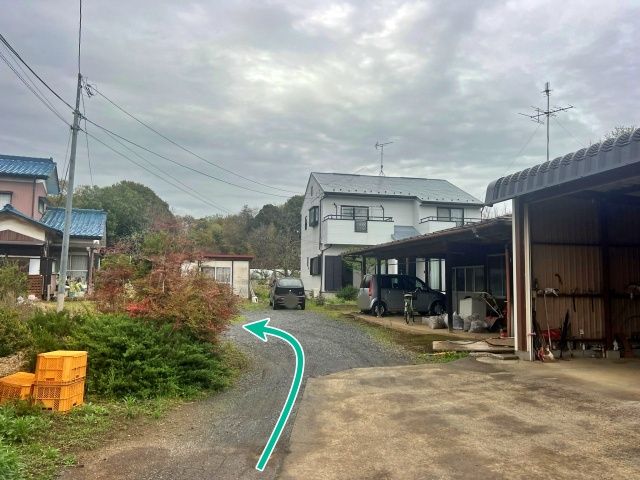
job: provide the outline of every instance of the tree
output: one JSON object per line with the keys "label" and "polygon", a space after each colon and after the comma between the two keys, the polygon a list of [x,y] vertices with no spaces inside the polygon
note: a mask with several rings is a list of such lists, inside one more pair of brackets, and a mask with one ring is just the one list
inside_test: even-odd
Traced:
{"label": "tree", "polygon": [[83,186],[78,188],[74,194],[73,204],[75,208],[101,209],[107,211],[107,240],[111,246],[119,241],[146,232],[155,222],[171,221],[173,217],[168,204],[160,198],[148,187],[138,183],[129,181],[123,181],[107,187],[91,186]]}
{"label": "tree", "polygon": [[628,133],[632,133],[636,130],[636,126],[627,126],[619,125],[614,127],[611,131],[605,134],[602,140],[603,141],[610,139],[614,139],[623,134]]}

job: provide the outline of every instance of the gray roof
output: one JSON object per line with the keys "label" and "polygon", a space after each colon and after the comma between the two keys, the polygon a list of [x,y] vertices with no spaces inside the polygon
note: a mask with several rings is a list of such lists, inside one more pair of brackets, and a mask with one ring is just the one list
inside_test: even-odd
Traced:
{"label": "gray roof", "polygon": [[47,189],[50,194],[59,194],[58,176],[55,162],[50,158],[29,157],[0,154],[0,176],[22,177],[44,179],[47,181]]}
{"label": "gray roof", "polygon": [[416,198],[424,202],[482,205],[481,201],[445,180],[404,177],[395,177],[313,172],[312,175],[325,193],[331,193],[402,197]]}
{"label": "gray roof", "polygon": [[404,226],[394,225],[394,232],[392,236],[392,240],[403,240],[409,238],[415,237],[420,235],[416,228],[412,226]]}
{"label": "gray roof", "polygon": [[486,192],[485,203],[489,205],[548,188],[568,183],[583,178],[636,164],[640,169],[640,128],[631,133],[625,133],[614,139],[609,139],[605,141],[552,160],[498,179],[490,183]]}

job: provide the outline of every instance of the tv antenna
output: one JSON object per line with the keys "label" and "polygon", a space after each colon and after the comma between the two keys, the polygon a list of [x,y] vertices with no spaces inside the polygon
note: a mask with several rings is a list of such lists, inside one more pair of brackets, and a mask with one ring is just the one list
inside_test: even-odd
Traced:
{"label": "tv antenna", "polygon": [[[532,115],[528,114],[520,113],[519,114],[527,117],[538,124],[542,124],[546,123],[546,131],[547,135],[546,146],[546,158],[549,162],[550,117],[555,117],[557,113],[569,110],[574,107],[571,105],[564,107],[558,107],[550,108],[550,94],[552,90],[550,88],[550,82],[545,82],[545,89],[541,92],[547,97],[547,105],[546,110],[543,110],[538,107],[530,107],[536,112]],[[541,119],[541,117],[546,117],[546,121]]]}
{"label": "tv antenna", "polygon": [[383,169],[383,162],[384,148],[385,146],[394,143],[392,142],[388,142],[384,143],[376,142],[375,146],[376,150],[380,149],[380,169],[379,176],[383,176],[385,175]]}

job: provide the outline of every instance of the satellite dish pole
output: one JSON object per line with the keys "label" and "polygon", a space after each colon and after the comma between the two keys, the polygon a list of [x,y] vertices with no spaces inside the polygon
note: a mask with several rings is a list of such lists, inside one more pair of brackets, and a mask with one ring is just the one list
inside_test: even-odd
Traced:
{"label": "satellite dish pole", "polygon": [[[552,90],[550,88],[550,82],[546,82],[545,89],[541,92],[546,96],[547,102],[546,110],[541,109],[538,107],[532,107],[535,112],[533,115],[521,113],[520,114],[529,118],[533,121],[540,124],[546,123],[546,132],[547,136],[546,145],[546,158],[549,162],[550,127],[550,118],[555,116],[556,113],[565,111],[575,107],[571,105],[564,107],[558,107],[550,108],[550,94]],[[546,117],[546,121],[541,119],[541,117]]]}
{"label": "satellite dish pole", "polygon": [[383,160],[384,148],[385,146],[394,143],[392,142],[388,142],[384,143],[376,142],[375,146],[376,150],[380,149],[380,169],[379,176],[383,176],[385,175],[383,169]]}

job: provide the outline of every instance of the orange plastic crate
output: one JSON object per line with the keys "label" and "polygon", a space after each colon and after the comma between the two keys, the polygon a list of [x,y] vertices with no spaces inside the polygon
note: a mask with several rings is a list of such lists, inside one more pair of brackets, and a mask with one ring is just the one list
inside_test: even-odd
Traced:
{"label": "orange plastic crate", "polygon": [[19,372],[0,379],[0,403],[10,400],[19,399],[30,399],[32,388],[34,383],[35,377],[34,373],[23,372]]}
{"label": "orange plastic crate", "polygon": [[85,383],[85,379],[80,379],[75,381],[55,383],[48,382],[42,383],[36,383],[33,388],[33,392],[32,397],[35,403],[40,404],[46,409],[62,412],[66,412],[75,406],[83,404]]}
{"label": "orange plastic crate", "polygon": [[86,351],[55,351],[39,354],[38,353],[36,365],[35,380],[37,383],[48,382],[68,382],[78,380],[86,377],[87,363],[88,356]]}

